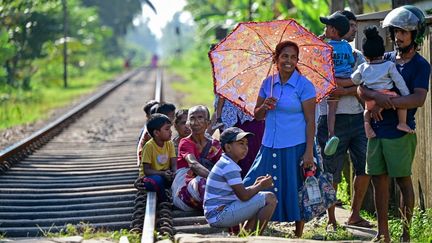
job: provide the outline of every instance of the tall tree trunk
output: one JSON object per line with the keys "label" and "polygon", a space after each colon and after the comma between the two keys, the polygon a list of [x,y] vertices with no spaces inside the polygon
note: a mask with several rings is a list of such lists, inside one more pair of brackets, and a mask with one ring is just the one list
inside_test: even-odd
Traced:
{"label": "tall tree trunk", "polygon": [[348,0],[349,4],[350,7],[353,13],[357,15],[359,14],[363,14],[364,9],[363,6],[363,0]]}
{"label": "tall tree trunk", "polygon": [[345,1],[343,0],[331,0],[331,13],[333,13],[339,10],[343,10],[345,5]]}

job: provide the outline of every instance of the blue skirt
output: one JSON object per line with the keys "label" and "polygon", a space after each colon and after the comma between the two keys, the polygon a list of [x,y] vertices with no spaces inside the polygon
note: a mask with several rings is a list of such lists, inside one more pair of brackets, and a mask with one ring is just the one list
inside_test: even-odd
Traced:
{"label": "blue skirt", "polygon": [[292,147],[277,149],[261,146],[261,147],[249,171],[245,177],[244,182],[245,186],[252,186],[257,177],[268,174],[273,176],[274,186],[271,190],[276,196],[278,200],[278,203],[272,218],[272,221],[286,222],[291,221],[297,221],[301,220],[298,197],[298,191],[303,184],[303,180],[300,171],[300,166],[301,158],[305,152],[306,144],[304,143]]}

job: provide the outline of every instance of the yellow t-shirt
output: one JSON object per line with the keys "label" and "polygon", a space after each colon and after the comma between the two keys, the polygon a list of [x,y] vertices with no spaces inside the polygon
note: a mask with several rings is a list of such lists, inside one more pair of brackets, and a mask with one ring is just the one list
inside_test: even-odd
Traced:
{"label": "yellow t-shirt", "polygon": [[153,138],[144,145],[142,153],[141,165],[140,176],[144,175],[143,167],[144,169],[144,163],[150,164],[151,168],[158,171],[170,169],[171,164],[170,163],[170,159],[176,157],[173,141],[169,141],[165,142],[163,148],[157,145]]}

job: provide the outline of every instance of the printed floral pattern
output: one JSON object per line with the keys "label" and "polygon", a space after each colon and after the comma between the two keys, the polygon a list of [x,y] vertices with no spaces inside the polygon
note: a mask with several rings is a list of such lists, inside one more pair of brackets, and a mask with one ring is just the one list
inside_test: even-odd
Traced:
{"label": "printed floral pattern", "polygon": [[331,206],[336,202],[336,193],[332,185],[333,178],[331,174],[323,172],[318,177],[318,181],[320,189],[321,195],[321,202],[313,205],[309,205],[309,200],[307,190],[304,186],[299,190],[299,199],[300,213],[303,219],[307,222],[316,217],[317,217],[323,213]]}

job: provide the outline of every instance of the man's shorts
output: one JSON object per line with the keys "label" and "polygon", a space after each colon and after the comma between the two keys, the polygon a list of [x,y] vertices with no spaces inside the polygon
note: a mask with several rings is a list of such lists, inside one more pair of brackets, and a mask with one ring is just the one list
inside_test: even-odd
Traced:
{"label": "man's shorts", "polygon": [[414,158],[417,142],[416,134],[407,134],[401,137],[393,139],[379,138],[375,138],[369,139],[367,147],[367,152],[366,173],[369,175],[378,175],[387,174],[391,177],[406,177],[412,175],[412,163]]}
{"label": "man's shorts", "polygon": [[335,130],[335,134],[340,140],[336,153],[331,156],[324,155],[324,150],[325,144],[328,139],[327,115],[320,116],[318,122],[318,127],[317,138],[323,160],[324,170],[332,174],[334,183],[341,183],[341,174],[343,167],[343,165],[347,151],[349,151],[350,156],[355,172],[355,176],[365,175],[367,139],[365,135],[363,113],[356,114],[336,114]]}

